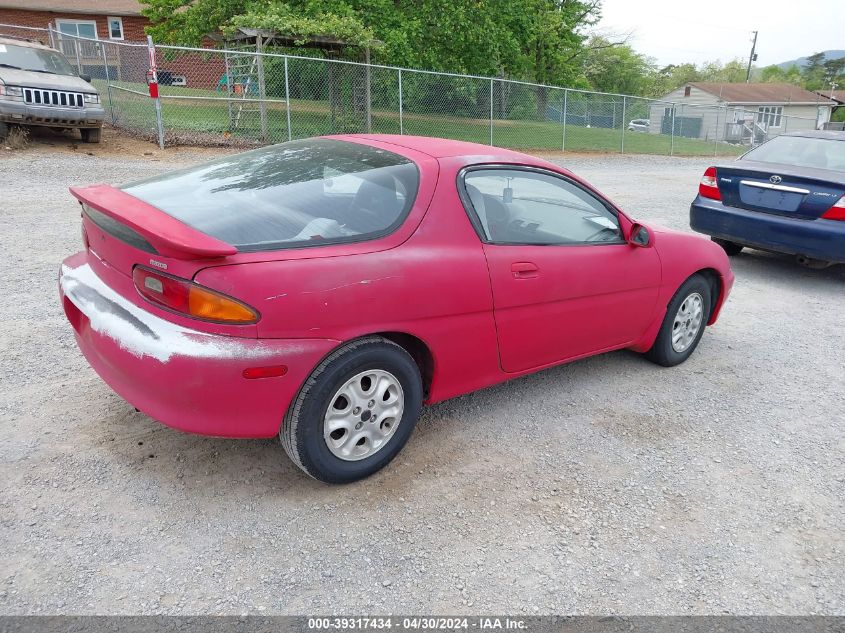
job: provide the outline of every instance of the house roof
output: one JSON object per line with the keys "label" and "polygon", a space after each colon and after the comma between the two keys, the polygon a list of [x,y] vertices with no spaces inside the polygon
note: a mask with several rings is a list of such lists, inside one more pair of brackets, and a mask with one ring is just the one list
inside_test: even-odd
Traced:
{"label": "house roof", "polygon": [[70,13],[103,15],[130,16],[140,15],[141,7],[139,0],[0,0],[0,9],[11,9],[37,11],[45,11],[59,13]]}
{"label": "house roof", "polygon": [[845,104],[845,90],[826,91],[821,90],[817,93],[826,97],[830,96],[835,101],[841,104]]}
{"label": "house roof", "polygon": [[832,103],[828,98],[794,85],[785,83],[725,83],[691,82],[690,85],[720,98],[723,102],[731,104],[819,104],[824,105]]}

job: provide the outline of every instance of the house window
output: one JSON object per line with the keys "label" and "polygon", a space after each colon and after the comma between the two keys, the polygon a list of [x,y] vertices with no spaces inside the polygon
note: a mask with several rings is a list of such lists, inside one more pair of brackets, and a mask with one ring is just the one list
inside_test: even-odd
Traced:
{"label": "house window", "polygon": [[684,97],[689,97],[691,94],[691,86],[686,86],[684,90]]}
{"label": "house window", "polygon": [[113,40],[124,40],[124,34],[122,18],[118,17],[108,17],[108,26],[109,38]]}
{"label": "house window", "polygon": [[98,57],[97,45],[89,40],[98,40],[97,30],[95,21],[79,20],[56,19],[56,27],[59,33],[59,48],[64,55],[73,61],[77,62]]}
{"label": "house window", "polygon": [[760,106],[758,109],[758,122],[766,124],[767,127],[780,127],[783,108],[782,106]]}
{"label": "house window", "polygon": [[95,21],[77,20],[57,19],[56,24],[58,31],[63,34],[85,38],[94,39],[98,38]]}

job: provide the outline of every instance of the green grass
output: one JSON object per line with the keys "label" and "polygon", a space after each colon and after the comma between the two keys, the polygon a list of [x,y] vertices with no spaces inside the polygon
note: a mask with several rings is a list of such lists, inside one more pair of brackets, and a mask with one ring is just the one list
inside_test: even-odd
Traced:
{"label": "green grass", "polygon": [[[181,99],[177,96],[223,96],[221,92],[167,86],[162,88],[162,94],[178,98],[161,100],[165,131],[183,143],[208,143],[232,138],[261,142],[259,112],[243,112],[238,127],[232,131],[227,102]],[[525,120],[496,120],[493,127],[493,144],[500,147],[525,150],[621,153],[623,140],[622,129],[588,128],[567,124],[565,131],[560,123]],[[490,120],[404,112],[402,126],[405,134],[442,137],[486,144],[490,142]],[[624,152],[629,153],[691,156],[738,155],[743,149],[732,145],[678,137],[673,140],[667,135],[626,131],[624,135]],[[333,125],[327,102],[321,101],[291,100],[291,126],[293,139],[333,133],[364,131],[363,121],[349,117],[337,119]],[[101,89],[108,115],[114,105],[117,125],[148,133],[156,128],[154,104],[148,97],[112,89],[113,104],[109,102],[104,85]],[[280,142],[288,139],[286,108],[283,103],[271,103],[267,110],[269,142]],[[372,115],[372,130],[376,133],[400,133],[399,112],[375,110]],[[146,92],[146,85],[124,83],[119,85],[141,92]],[[245,108],[257,108],[257,104],[246,100]]]}

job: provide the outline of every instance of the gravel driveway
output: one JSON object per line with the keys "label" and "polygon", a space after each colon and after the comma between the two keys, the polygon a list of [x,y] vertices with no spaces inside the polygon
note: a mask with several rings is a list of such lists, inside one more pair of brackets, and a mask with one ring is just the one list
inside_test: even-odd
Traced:
{"label": "gravel driveway", "polygon": [[[115,153],[62,143],[0,154],[2,263],[0,273],[3,373],[0,394],[0,613],[436,613],[845,614],[845,465],[845,329],[845,266],[819,271],[800,269],[787,258],[750,251],[733,260],[738,283],[717,327],[710,328],[690,361],[674,369],[656,367],[630,352],[617,352],[537,374],[428,408],[404,451],[392,466],[366,481],[338,488],[310,480],[288,461],[277,442],[220,440],[180,434],[136,412],[103,384],[81,357],[59,306],[56,283],[58,262],[80,248],[79,209],[66,190],[71,183],[117,183],[203,160],[211,151],[159,151],[137,144]],[[570,156],[561,162],[594,183],[639,219],[686,229],[687,209],[707,160],[622,156]]]}

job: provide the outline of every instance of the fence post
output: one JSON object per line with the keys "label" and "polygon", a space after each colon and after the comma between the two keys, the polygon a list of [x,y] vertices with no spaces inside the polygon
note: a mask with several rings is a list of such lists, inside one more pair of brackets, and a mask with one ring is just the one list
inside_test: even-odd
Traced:
{"label": "fence post", "polygon": [[568,95],[568,89],[564,89],[564,98],[562,112],[562,140],[561,151],[564,152],[565,151],[566,129],[567,117]]}
{"label": "fence post", "polygon": [[262,141],[266,143],[269,139],[267,112],[266,90],[266,86],[263,57],[263,37],[259,34],[256,39],[256,63],[258,75],[259,101],[259,110],[261,133]]}
{"label": "fence post", "polygon": [[492,147],[493,143],[493,135],[494,113],[494,104],[493,106],[494,98],[494,81],[492,77],[490,80],[490,116],[489,143]]}
{"label": "fence post", "polygon": [[368,45],[365,50],[365,60],[366,64],[365,69],[365,106],[366,110],[365,114],[366,124],[366,133],[372,133],[372,96],[371,73],[372,68],[370,60],[370,48]]}
{"label": "fence post", "polygon": [[233,94],[233,74],[231,71],[231,65],[229,53],[224,51],[224,63],[226,82],[227,106],[229,121],[229,128],[233,133],[235,125],[235,116],[232,98]]}
{"label": "fence post", "polygon": [[288,57],[285,55],[284,60],[285,90],[286,116],[288,141],[292,141],[291,118],[290,99],[289,82]]}
{"label": "fence post", "polygon": [[151,76],[151,81],[156,84],[155,97],[151,92],[150,96],[154,98],[157,124],[159,145],[160,149],[164,150],[164,133],[161,104],[161,100],[158,93],[157,84],[156,50],[151,36],[147,35],[147,39]]}
{"label": "fence post", "polygon": [[81,60],[79,49],[79,39],[74,39],[73,42],[74,42],[75,54],[78,70],[78,72],[81,76],[82,72]]}
{"label": "fence post", "polygon": [[627,97],[623,95],[622,112],[622,117],[621,124],[622,128],[621,143],[621,153],[624,154],[624,147],[626,126],[625,123],[626,117]]}
{"label": "fence post", "polygon": [[714,157],[717,156],[718,150],[718,138],[720,129],[719,124],[719,118],[720,108],[717,107],[716,116],[716,122],[714,136]]}
{"label": "fence post", "polygon": [[671,127],[671,131],[670,152],[670,156],[674,155],[675,119],[675,110],[676,104],[674,103],[672,104]]}
{"label": "fence post", "polygon": [[52,23],[48,24],[48,35],[50,46],[50,47],[55,49],[57,48],[55,39],[54,34]]}
{"label": "fence post", "polygon": [[403,118],[403,95],[402,74],[402,70],[400,67],[398,70],[398,83],[399,99],[398,103],[399,107],[399,119],[400,135],[404,135]]}
{"label": "fence post", "polygon": [[106,45],[104,42],[99,44],[102,52],[104,66],[104,70],[107,86],[107,93],[108,95],[112,121],[112,126],[116,123],[112,93],[108,63],[106,49]]}

